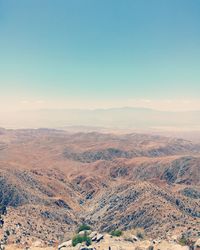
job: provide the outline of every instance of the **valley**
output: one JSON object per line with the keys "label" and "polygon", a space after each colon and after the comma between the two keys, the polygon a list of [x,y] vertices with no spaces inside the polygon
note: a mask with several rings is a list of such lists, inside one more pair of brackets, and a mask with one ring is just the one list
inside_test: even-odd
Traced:
{"label": "valley", "polygon": [[5,212],[2,216],[4,225],[0,232],[2,239],[7,232],[7,243],[26,247],[39,239],[47,246],[55,246],[61,242],[72,237],[78,225],[86,223],[99,232],[107,233],[115,229],[126,231],[138,228],[144,230],[146,239],[158,239],[169,240],[173,237],[183,236],[196,240],[200,235],[200,144],[182,139],[154,135],[133,133],[124,135],[93,132],[89,133],[71,133],[61,130],[43,129],[10,130],[0,129],[0,200],[1,210]]}

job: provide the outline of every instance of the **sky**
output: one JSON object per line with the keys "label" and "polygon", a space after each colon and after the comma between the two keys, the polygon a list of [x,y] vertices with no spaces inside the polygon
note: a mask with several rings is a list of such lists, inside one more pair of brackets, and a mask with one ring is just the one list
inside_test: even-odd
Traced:
{"label": "sky", "polygon": [[164,110],[200,110],[200,0],[56,0],[0,0],[0,111],[53,108],[87,108],[91,109],[129,106],[146,107]]}

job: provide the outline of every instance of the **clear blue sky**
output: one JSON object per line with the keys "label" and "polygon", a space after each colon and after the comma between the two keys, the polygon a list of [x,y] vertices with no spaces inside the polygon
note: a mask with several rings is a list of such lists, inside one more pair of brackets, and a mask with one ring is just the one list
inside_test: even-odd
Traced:
{"label": "clear blue sky", "polygon": [[200,0],[194,0],[51,0],[0,0],[0,99],[9,102],[13,101],[13,105],[17,105],[18,100],[26,104],[30,100],[35,100],[42,103],[46,101],[54,103],[60,100],[79,100],[80,107],[83,101],[92,100],[105,103],[112,102],[117,105],[117,100],[153,99],[200,99]]}

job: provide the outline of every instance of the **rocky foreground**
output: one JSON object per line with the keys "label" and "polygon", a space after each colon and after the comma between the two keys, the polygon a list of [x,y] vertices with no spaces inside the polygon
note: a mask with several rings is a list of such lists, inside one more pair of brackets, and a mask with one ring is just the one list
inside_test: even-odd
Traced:
{"label": "rocky foreground", "polygon": [[[107,234],[103,235],[97,233],[93,238],[92,244],[91,246],[87,246],[83,244],[78,244],[75,248],[71,246],[71,241],[69,241],[62,243],[59,247],[58,245],[58,250],[71,250],[75,249],[79,250],[94,250],[98,249],[103,250],[109,249],[107,250],[162,250],[168,250],[166,249],[173,250],[189,250],[189,246],[182,246],[174,241],[147,240],[143,239],[144,240],[140,240],[134,235],[128,237],[130,238],[122,237],[113,237]],[[94,231],[93,234],[94,236]]]}
{"label": "rocky foreground", "polygon": [[144,235],[144,231],[137,229],[127,231],[123,232],[120,230],[115,230],[109,233],[102,234],[96,231],[92,231],[90,227],[86,224],[82,224],[72,237],[69,236],[67,240],[59,244],[57,243],[52,243],[52,246],[45,246],[44,242],[40,240],[33,241],[31,245],[23,246],[20,244],[9,244],[8,238],[0,241],[0,250],[51,250],[200,250],[200,238],[195,241],[187,239],[181,235],[175,235],[167,240],[160,239],[159,237],[155,239],[149,239]]}
{"label": "rocky foreground", "polygon": [[92,243],[89,247],[84,243],[80,243],[73,247],[72,244],[72,240],[69,240],[60,244],[60,245],[53,247],[45,247],[41,241],[37,241],[33,243],[31,247],[21,248],[16,245],[11,245],[0,247],[1,250],[20,250],[24,249],[29,250],[200,250],[200,238],[191,246],[185,246],[181,245],[174,238],[169,241],[165,240],[155,240],[139,239],[137,236],[128,234],[128,239],[127,236],[115,237],[111,236],[108,234],[100,234],[97,232],[91,232],[90,235],[92,239]]}

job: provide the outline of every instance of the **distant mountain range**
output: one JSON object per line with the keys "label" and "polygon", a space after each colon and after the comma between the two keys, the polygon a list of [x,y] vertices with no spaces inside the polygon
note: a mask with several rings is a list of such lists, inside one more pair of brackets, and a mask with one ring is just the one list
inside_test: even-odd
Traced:
{"label": "distant mountain range", "polygon": [[125,107],[123,108],[99,109],[92,110],[80,109],[51,109],[20,111],[13,113],[0,113],[1,118],[0,123],[0,127],[17,128],[37,128],[41,127],[56,128],[63,128],[68,126],[99,127],[109,128],[128,129],[169,129],[200,130],[200,111],[171,112],[154,110],[145,108],[139,108]]}

